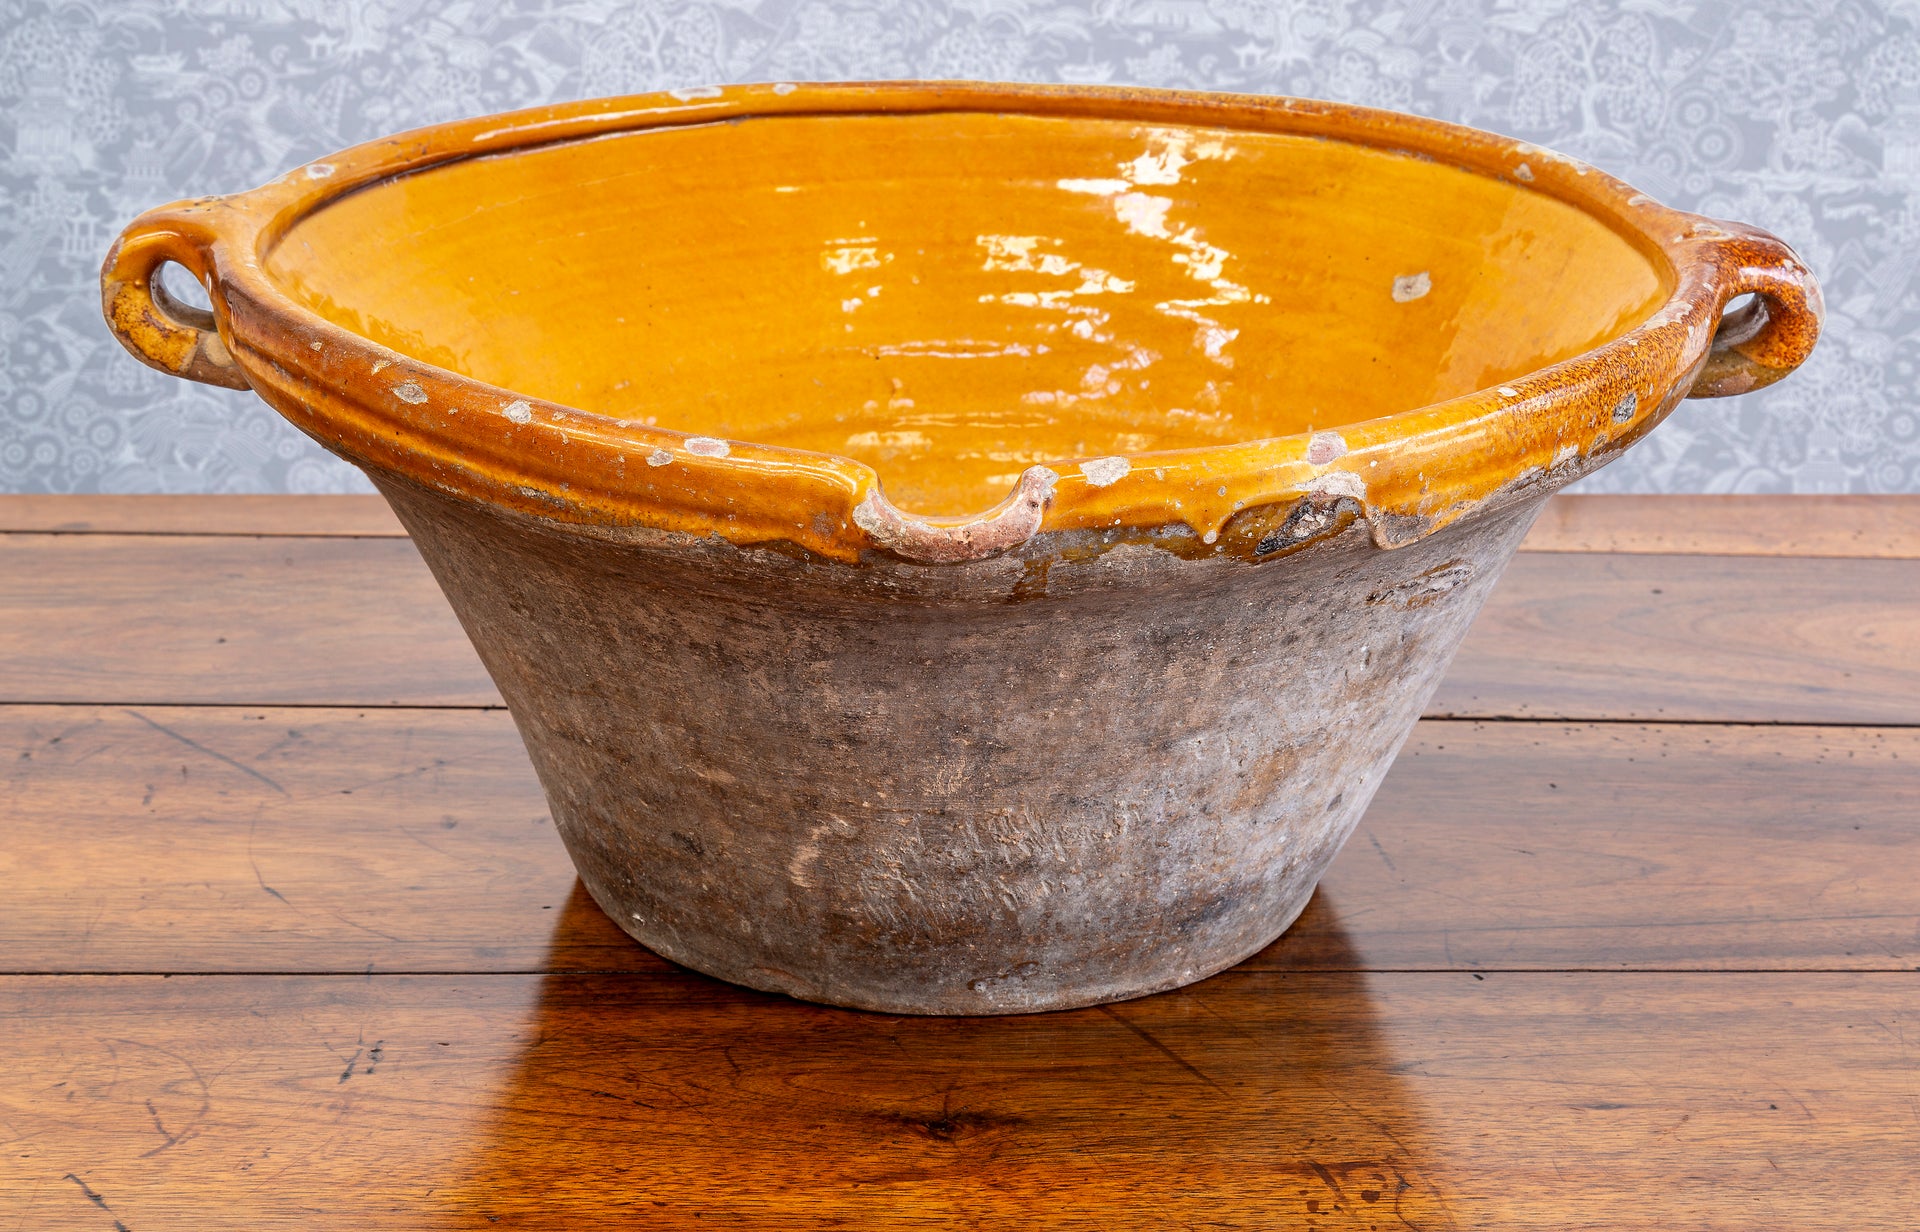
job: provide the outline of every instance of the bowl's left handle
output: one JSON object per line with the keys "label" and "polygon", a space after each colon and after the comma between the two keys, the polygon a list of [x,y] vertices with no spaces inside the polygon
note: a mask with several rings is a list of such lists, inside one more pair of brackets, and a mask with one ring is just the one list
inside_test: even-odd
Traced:
{"label": "bowl's left handle", "polygon": [[1721,317],[1705,363],[1689,392],[1689,397],[1715,397],[1739,394],[1771,384],[1785,377],[1809,357],[1825,319],[1821,292],[1810,271],[1787,244],[1762,229],[1714,221],[1697,231],[1711,237],[1719,270],[1719,306],[1741,295],[1753,296],[1747,304]]}
{"label": "bowl's left handle", "polygon": [[238,389],[251,388],[220,335],[213,312],[183,303],[166,291],[157,274],[167,261],[179,264],[204,283],[208,280],[213,234],[201,214],[204,204],[182,203],[146,212],[129,225],[111,248],[101,272],[103,314],[116,337],[133,356],[157,370],[209,384]]}

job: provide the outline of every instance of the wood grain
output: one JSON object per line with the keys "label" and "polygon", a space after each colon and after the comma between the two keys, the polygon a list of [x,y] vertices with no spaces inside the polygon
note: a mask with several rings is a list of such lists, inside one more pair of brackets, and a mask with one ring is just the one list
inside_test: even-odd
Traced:
{"label": "wood grain", "polygon": [[[1333,921],[1311,913],[1253,966],[1334,968],[1348,948],[1367,969],[1920,969],[1920,730],[1817,727],[1425,722],[1417,728],[1357,831],[1322,884],[1339,914]],[[1336,927],[1347,940],[1335,947],[1324,936]]]}
{"label": "wood grain", "polygon": [[[401,540],[26,535],[0,535],[0,702],[286,705],[499,705],[499,697],[411,543]],[[1438,716],[1895,724],[1920,722],[1920,564],[1908,561],[1533,553],[1518,556],[1485,609],[1428,713]]]}
{"label": "wood grain", "polygon": [[382,537],[405,538],[405,532],[379,495],[320,495],[0,494],[0,531],[69,534],[95,534]]}
{"label": "wood grain", "polygon": [[1478,618],[1427,713],[1432,716],[1879,724],[1920,723],[1920,561],[1531,553],[1518,555]]}
{"label": "wood grain", "polygon": [[1628,495],[1562,493],[1549,501],[1521,549],[1525,551],[1920,559],[1920,495]]}
{"label": "wood grain", "polygon": [[[1549,502],[1521,551],[1920,558],[1920,496],[1560,495]],[[379,496],[0,494],[0,531],[87,533],[404,537],[405,532]]]}
{"label": "wood grain", "polygon": [[[0,866],[0,969],[16,972],[418,971],[659,971],[666,967],[589,908],[558,933],[553,922],[575,881],[509,717],[502,712],[0,707],[0,811],[8,822]],[[1303,920],[1249,965],[1265,970],[1627,968],[1908,970],[1920,965],[1920,730],[1427,722],[1420,726]]]}
{"label": "wood grain", "polygon": [[1124,1006],[1016,1019],[911,1020],[810,1007],[673,972],[646,976],[19,978],[0,980],[0,1017],[9,1023],[9,1064],[0,1074],[0,1190],[15,1198],[0,1226],[50,1232],[126,1229],[854,1228],[1278,1228],[1841,1230],[1910,1228],[1920,975],[1639,975],[1293,974],[1239,972]]}
{"label": "wood grain", "polygon": [[[1920,1128],[1920,727],[1428,720],[1420,725],[1356,835],[1289,936],[1234,971],[1187,989],[1108,1008],[1018,1019],[912,1020],[829,1010],[729,987],[668,965],[625,939],[579,891],[512,726],[421,564],[376,504],[107,502],[59,533],[0,536],[0,696],[34,704],[0,707],[0,971],[0,985],[0,1232],[191,1229],[800,1228],[1912,1229],[1914,1144]],[[1561,501],[1503,582],[1435,705],[1450,713],[1912,724],[1920,695],[1920,618],[1909,503]],[[0,500],[0,528],[24,524],[14,497]]]}
{"label": "wood grain", "polygon": [[[0,801],[8,832],[0,857],[0,965],[16,971],[538,970],[549,956],[551,922],[575,880],[510,717],[501,711],[0,707],[0,756],[7,768]],[[628,969],[664,966],[592,912],[590,934],[567,946],[562,965]]]}
{"label": "wood grain", "polygon": [[410,539],[378,539],[90,536],[0,535],[0,702],[91,701],[136,704],[499,705],[498,695]]}

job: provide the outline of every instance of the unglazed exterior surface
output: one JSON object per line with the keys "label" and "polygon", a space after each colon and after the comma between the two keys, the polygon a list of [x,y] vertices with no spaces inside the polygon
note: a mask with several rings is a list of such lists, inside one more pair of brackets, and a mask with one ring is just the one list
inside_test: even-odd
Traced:
{"label": "unglazed exterior surface", "polygon": [[[368,471],[408,526],[511,706],[585,884],[622,927],[665,955],[718,976],[811,999],[902,1013],[995,1013],[1082,1005],[1172,987],[1232,964],[1284,930],[1356,821],[1541,500],[1634,442],[1687,395],[1735,393],[1778,379],[1804,358],[1819,330],[1819,293],[1797,257],[1764,232],[1675,212],[1552,152],[1425,120],[1305,101],[1112,90],[939,84],[718,89],[597,102],[443,126],[344,152],[247,195],[164,207],[133,223],[102,272],[107,316],[130,350],[165,371],[257,391],[295,423]],[[212,320],[167,300],[152,272],[171,258],[208,282]]]}
{"label": "unglazed exterior surface", "polygon": [[1271,564],[1082,535],[1033,542],[994,558],[938,568],[876,559],[865,568],[658,532],[559,533],[549,524],[383,480],[383,489],[433,567],[515,715],[584,884],[613,919],[659,954],[733,981],[800,997],[895,1012],[976,1014],[1062,1007],[1177,987],[1258,951],[1295,918],[1365,808],[1534,512],[1536,500],[1454,526],[1395,553],[1374,548],[1357,522]]}

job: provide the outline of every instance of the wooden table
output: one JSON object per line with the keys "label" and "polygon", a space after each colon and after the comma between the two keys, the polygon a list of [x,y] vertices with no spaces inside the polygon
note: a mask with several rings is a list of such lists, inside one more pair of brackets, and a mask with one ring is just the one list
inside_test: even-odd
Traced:
{"label": "wooden table", "polygon": [[579,891],[509,719],[407,539],[370,498],[0,498],[0,967],[0,1230],[342,1228],[1409,1228],[1916,1229],[1920,1209],[1920,499],[1562,498],[1515,562],[1377,801],[1298,926],[1255,960],[1187,990],[1094,1010],[998,1020],[907,1019],[815,1008],[676,970],[623,938]]}

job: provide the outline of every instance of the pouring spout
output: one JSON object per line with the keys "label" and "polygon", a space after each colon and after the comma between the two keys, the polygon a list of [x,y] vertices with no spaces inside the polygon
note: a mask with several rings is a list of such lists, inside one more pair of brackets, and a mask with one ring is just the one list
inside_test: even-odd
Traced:
{"label": "pouring spout", "polygon": [[1007,499],[987,514],[959,521],[921,519],[902,512],[887,499],[877,483],[853,510],[853,521],[880,546],[915,563],[946,564],[982,559],[1013,549],[1029,540],[1040,528],[1060,475],[1045,466],[1027,467]]}

